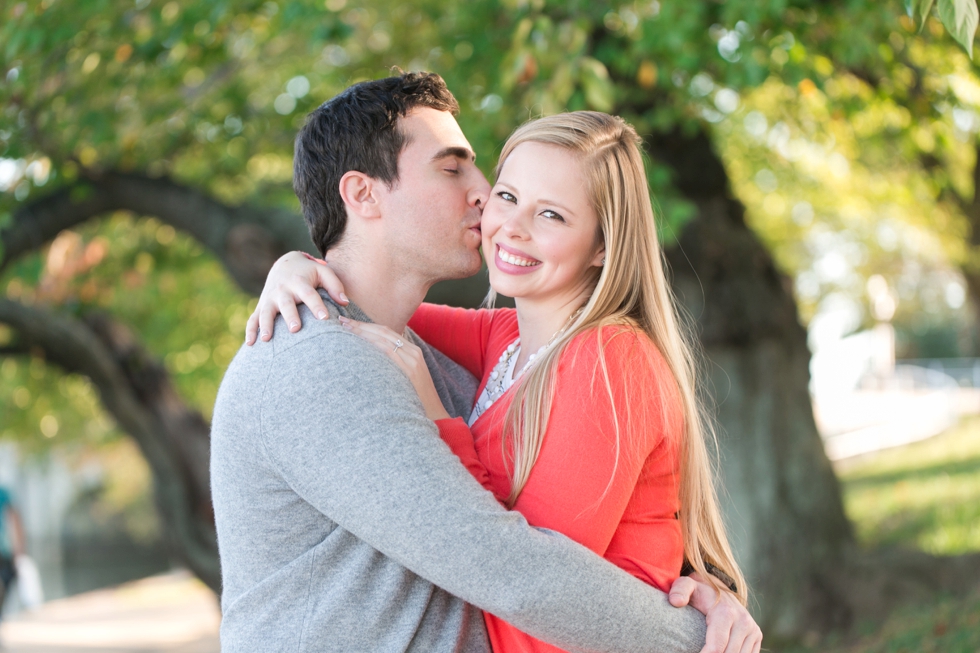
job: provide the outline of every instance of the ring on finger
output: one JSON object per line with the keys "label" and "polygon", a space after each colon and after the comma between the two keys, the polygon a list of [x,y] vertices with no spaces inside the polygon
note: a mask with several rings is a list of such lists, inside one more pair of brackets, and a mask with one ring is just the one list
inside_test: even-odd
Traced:
{"label": "ring on finger", "polygon": [[395,345],[392,351],[392,353],[396,352],[398,349],[404,346],[404,344],[400,338],[395,341]]}

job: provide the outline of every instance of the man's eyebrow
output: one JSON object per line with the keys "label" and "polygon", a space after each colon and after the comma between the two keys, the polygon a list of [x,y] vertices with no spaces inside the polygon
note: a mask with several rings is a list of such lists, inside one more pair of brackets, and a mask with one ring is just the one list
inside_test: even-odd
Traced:
{"label": "man's eyebrow", "polygon": [[473,151],[464,147],[454,146],[452,147],[447,147],[439,151],[432,157],[432,161],[436,161],[444,158],[449,157],[471,161],[475,161],[476,156]]}

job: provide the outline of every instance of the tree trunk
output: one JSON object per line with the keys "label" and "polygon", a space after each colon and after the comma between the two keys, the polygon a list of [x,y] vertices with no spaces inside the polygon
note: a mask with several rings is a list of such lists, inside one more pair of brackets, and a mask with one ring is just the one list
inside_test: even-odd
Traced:
{"label": "tree trunk", "polygon": [[967,232],[965,240],[966,250],[966,260],[961,263],[960,269],[966,283],[967,297],[973,309],[973,314],[976,324],[980,326],[980,141],[974,146],[974,168],[973,172],[974,190],[973,198],[968,199],[958,193],[950,183],[941,195],[952,199],[952,204],[958,208],[967,222]]}
{"label": "tree trunk", "polygon": [[171,548],[180,560],[212,589],[220,591],[220,574],[209,478],[209,426],[200,414],[187,406],[171,385],[165,369],[142,348],[126,328],[103,315],[92,315],[84,322],[0,298],[0,321],[15,329],[20,351],[41,350],[48,361],[72,373],[84,374],[99,391],[102,403],[121,428],[135,440],[153,472],[155,498]]}
{"label": "tree trunk", "polygon": [[706,376],[717,406],[721,460],[719,486],[731,538],[758,607],[756,613],[769,640],[798,637],[805,629],[823,630],[848,624],[850,615],[837,572],[842,569],[854,539],[843,509],[839,486],[815,426],[808,389],[810,357],[804,328],[800,326],[789,280],[778,273],[766,249],[744,223],[744,207],[732,196],[725,168],[703,132],[688,137],[676,132],[650,138],[646,144],[652,156],[673,167],[676,187],[698,207],[697,217],[684,228],[678,243],[667,254],[677,296],[697,322],[708,363]]}
{"label": "tree trunk", "polygon": [[961,592],[974,588],[980,578],[980,555],[937,557],[913,551],[859,551],[844,511],[839,485],[815,425],[808,388],[810,357],[805,329],[800,325],[789,279],[779,274],[766,250],[744,222],[744,206],[732,196],[724,167],[704,132],[688,136],[675,132],[650,138],[647,143],[651,155],[673,167],[676,187],[698,207],[697,217],[684,228],[678,243],[666,252],[677,296],[696,319],[708,364],[706,376],[717,406],[720,452],[720,494],[731,538],[754,598],[754,612],[770,644],[796,640],[806,634],[846,628],[859,620],[881,618],[900,601],[927,597],[938,591]]}

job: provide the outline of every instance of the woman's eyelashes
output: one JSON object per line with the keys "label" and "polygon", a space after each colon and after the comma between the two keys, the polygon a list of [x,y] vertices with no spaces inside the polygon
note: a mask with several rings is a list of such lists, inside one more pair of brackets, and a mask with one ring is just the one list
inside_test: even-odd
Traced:
{"label": "woman's eyelashes", "polygon": [[[543,217],[560,222],[565,222],[564,216],[550,209],[547,209],[538,214]],[[507,191],[497,191],[496,196],[509,203],[517,204],[517,198],[511,193]]]}

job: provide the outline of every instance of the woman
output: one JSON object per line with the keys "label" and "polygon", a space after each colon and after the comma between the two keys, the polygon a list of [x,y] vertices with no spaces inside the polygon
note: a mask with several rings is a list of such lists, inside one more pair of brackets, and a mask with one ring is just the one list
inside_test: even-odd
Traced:
{"label": "woman", "polygon": [[[483,249],[493,291],[515,298],[516,309],[467,310],[423,304],[408,326],[483,381],[469,423],[450,419],[433,389],[428,373],[398,335],[382,326],[345,321],[346,327],[377,345],[407,372],[442,436],[480,482],[509,507],[522,513],[532,525],[562,532],[650,584],[667,591],[685,561],[721,591],[731,591],[712,571],[719,568],[732,579],[743,606],[747,589],[729,548],[714,493],[705,439],[712,435],[696,395],[692,352],[685,339],[665,276],[637,135],[623,120],[597,112],[576,112],[539,119],[520,127],[505,144],[496,172],[497,179],[482,218]],[[486,618],[494,651],[556,651],[488,614]],[[278,278],[270,274],[267,289],[292,275],[285,269]]]}

